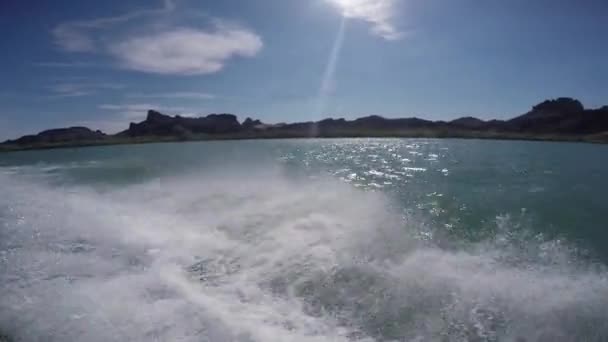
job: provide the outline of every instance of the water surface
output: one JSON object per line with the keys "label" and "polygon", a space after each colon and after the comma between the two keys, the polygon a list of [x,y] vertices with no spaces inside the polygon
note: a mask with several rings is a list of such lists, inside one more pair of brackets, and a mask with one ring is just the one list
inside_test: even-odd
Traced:
{"label": "water surface", "polygon": [[0,331],[18,340],[33,341],[449,341],[608,341],[608,303],[606,202],[608,154],[605,146],[561,143],[458,140],[390,139],[312,139],[306,140],[234,141],[117,146],[10,153],[0,154]]}

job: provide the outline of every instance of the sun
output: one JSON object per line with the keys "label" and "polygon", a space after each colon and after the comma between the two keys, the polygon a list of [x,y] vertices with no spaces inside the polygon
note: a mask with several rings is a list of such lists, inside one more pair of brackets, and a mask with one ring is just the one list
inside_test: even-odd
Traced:
{"label": "sun", "polygon": [[330,3],[336,7],[341,11],[343,16],[347,17],[357,10],[358,7],[360,7],[361,1],[359,0],[326,0]]}

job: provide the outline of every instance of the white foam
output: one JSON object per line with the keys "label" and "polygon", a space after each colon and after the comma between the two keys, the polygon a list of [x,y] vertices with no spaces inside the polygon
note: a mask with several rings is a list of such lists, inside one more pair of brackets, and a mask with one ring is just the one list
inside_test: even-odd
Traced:
{"label": "white foam", "polygon": [[404,170],[409,171],[420,172],[424,172],[428,169],[425,168],[419,167],[403,167]]}
{"label": "white foam", "polygon": [[[576,267],[558,242],[540,247],[534,242],[526,243],[527,258],[506,239],[491,240],[467,250],[444,250],[432,245],[433,234],[423,223],[390,211],[392,202],[380,193],[359,191],[344,183],[321,179],[309,180],[287,178],[279,172],[247,170],[247,174],[226,172],[176,176],[102,192],[85,187],[61,187],[23,181],[15,175],[0,175],[3,194],[0,198],[1,239],[0,244],[0,329],[26,341],[99,341],[118,340],[141,341],[365,341],[395,340],[464,341],[474,338],[513,341],[520,337],[560,341],[585,340],[585,336],[608,337],[608,329],[601,324],[608,316],[608,282],[604,273]],[[509,218],[500,218],[497,223],[508,228]]]}

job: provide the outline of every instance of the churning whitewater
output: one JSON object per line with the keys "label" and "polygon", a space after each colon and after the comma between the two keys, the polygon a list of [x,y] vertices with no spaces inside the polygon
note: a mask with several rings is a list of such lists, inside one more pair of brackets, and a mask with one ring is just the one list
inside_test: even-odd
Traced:
{"label": "churning whitewater", "polygon": [[421,215],[401,210],[402,204],[385,192],[358,188],[334,176],[293,173],[284,164],[264,162],[254,166],[230,162],[230,172],[220,165],[202,172],[195,168],[163,176],[99,185],[82,178],[72,184],[51,175],[77,168],[100,171],[99,162],[109,168],[110,161],[27,165],[1,168],[0,183],[0,331],[16,341],[454,341],[604,341],[608,339],[608,277],[601,264],[581,259],[568,242],[512,229],[523,220],[510,214],[494,218],[495,235],[467,245],[447,238],[443,229]]}

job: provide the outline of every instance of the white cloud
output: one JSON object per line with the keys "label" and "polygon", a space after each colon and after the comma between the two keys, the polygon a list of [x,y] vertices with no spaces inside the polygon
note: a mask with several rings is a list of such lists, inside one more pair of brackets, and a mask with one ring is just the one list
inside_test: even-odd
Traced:
{"label": "white cloud", "polygon": [[143,93],[129,94],[128,97],[135,98],[162,98],[166,99],[170,98],[183,99],[195,99],[208,100],[216,98],[216,96],[212,94],[203,92],[182,91],[178,92],[158,93]]}
{"label": "white cloud", "polygon": [[394,16],[396,8],[396,0],[328,0],[333,4],[339,8],[345,18],[348,18],[364,20],[372,25],[372,33],[387,40],[396,40],[403,37],[403,33],[396,28],[394,22]]}
{"label": "white cloud", "polygon": [[213,73],[222,69],[227,61],[235,56],[250,57],[255,56],[260,50],[263,44],[261,38],[248,30],[237,28],[218,27],[216,31],[210,32],[192,29],[179,29],[154,35],[130,38],[115,45],[110,48],[111,53],[116,57],[125,68],[147,72],[163,74],[196,75]]}
{"label": "white cloud", "polygon": [[[185,75],[198,75],[214,73],[222,70],[228,61],[235,57],[253,57],[263,48],[262,38],[254,32],[246,28],[228,25],[221,20],[206,16],[195,25],[177,27],[167,24],[173,22],[185,22],[180,20],[184,14],[178,14],[172,1],[165,1],[163,8],[134,11],[118,16],[68,22],[59,25],[52,30],[56,45],[68,52],[83,52],[103,54],[112,58],[122,68],[143,72],[162,74]],[[60,63],[46,63],[46,66],[66,66]],[[196,25],[212,24],[203,28]]]}

